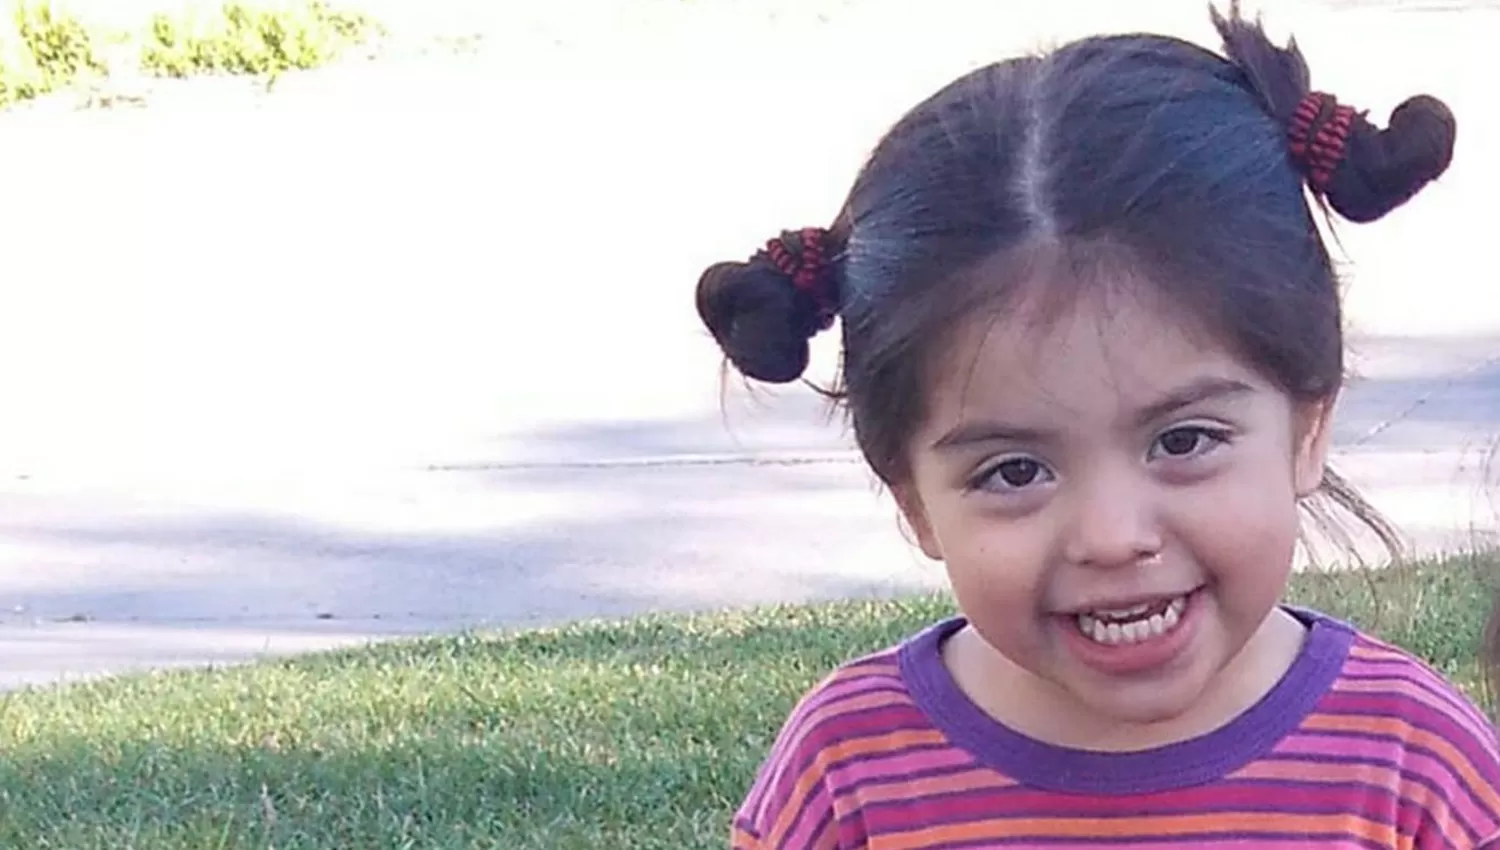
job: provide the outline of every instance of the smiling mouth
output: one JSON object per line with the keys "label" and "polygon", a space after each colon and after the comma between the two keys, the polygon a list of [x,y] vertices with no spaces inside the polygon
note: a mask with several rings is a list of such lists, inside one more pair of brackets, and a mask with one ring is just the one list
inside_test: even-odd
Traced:
{"label": "smiling mouth", "polygon": [[1140,643],[1172,632],[1181,622],[1190,594],[1137,605],[1122,609],[1100,609],[1079,613],[1073,618],[1080,633],[1096,643],[1110,646]]}

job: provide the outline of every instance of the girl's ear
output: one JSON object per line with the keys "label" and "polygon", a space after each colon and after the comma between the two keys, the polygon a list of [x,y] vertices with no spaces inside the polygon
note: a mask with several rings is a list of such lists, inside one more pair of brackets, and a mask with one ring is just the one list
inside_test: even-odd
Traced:
{"label": "girl's ear", "polygon": [[915,536],[917,544],[926,556],[935,561],[943,561],[942,552],[924,505],[913,483],[907,482],[892,487],[892,494],[907,525]]}
{"label": "girl's ear", "polygon": [[1333,414],[1337,399],[1335,395],[1319,401],[1296,403],[1294,410],[1293,478],[1295,491],[1299,498],[1310,496],[1321,487],[1331,443]]}

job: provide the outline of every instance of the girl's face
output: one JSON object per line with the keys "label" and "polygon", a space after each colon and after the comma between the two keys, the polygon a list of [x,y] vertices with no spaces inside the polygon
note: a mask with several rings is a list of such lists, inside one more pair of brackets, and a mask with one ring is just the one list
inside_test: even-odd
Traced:
{"label": "girl's face", "polygon": [[[1233,693],[1268,689],[1294,655],[1302,634],[1289,617],[1274,613],[1287,582],[1299,528],[1297,501],[1320,484],[1328,434],[1326,405],[1301,406],[1228,351],[1146,303],[1100,297],[1045,327],[1013,320],[979,325],[960,338],[929,399],[929,416],[911,444],[911,477],[895,493],[926,554],[945,562],[957,602],[972,626],[946,655],[961,684],[1001,718],[1105,749],[1119,746],[1121,730],[1181,721],[1216,703],[1231,715],[1247,706]],[[1230,719],[1215,716],[1202,731]]]}

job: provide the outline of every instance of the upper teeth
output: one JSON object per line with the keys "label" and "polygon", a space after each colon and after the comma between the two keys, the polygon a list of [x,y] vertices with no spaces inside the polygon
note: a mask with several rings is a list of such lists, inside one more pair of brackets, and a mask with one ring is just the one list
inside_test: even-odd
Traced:
{"label": "upper teeth", "polygon": [[1121,619],[1126,619],[1146,612],[1151,607],[1151,603],[1143,603],[1124,609],[1097,609],[1094,613],[1100,616]]}
{"label": "upper teeth", "polygon": [[[1171,599],[1164,611],[1144,618],[1138,618],[1152,608],[1154,604],[1146,603],[1122,609],[1103,609],[1077,615],[1077,620],[1080,631],[1097,642],[1111,645],[1144,641],[1148,638],[1161,635],[1175,627],[1179,622],[1187,601],[1186,596]],[[1126,622],[1103,622],[1101,618],[1130,621]]]}

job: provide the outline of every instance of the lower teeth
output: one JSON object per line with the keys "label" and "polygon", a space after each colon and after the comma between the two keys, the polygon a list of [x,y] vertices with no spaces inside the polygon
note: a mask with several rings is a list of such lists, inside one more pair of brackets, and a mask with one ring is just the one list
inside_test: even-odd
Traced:
{"label": "lower teeth", "polygon": [[1186,597],[1179,597],[1172,600],[1163,612],[1139,619],[1122,622],[1107,622],[1089,614],[1078,614],[1077,619],[1078,628],[1084,635],[1099,643],[1109,645],[1133,644],[1163,635],[1177,626],[1186,604]]}

